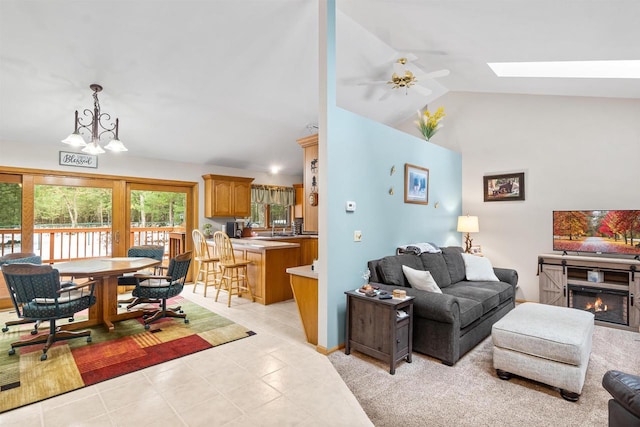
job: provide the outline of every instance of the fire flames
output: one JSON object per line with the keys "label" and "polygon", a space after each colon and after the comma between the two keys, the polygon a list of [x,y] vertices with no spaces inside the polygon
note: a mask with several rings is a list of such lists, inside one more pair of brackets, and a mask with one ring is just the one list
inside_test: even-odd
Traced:
{"label": "fire flames", "polygon": [[585,307],[586,310],[593,310],[597,312],[607,311],[608,309],[607,305],[603,303],[602,299],[598,297],[593,303],[587,303]]}

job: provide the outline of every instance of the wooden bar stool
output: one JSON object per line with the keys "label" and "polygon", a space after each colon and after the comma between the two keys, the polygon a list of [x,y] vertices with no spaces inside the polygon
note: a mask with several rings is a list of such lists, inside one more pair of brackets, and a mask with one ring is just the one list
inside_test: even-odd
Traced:
{"label": "wooden bar stool", "polygon": [[199,281],[201,281],[204,285],[204,296],[206,297],[208,286],[216,286],[219,281],[219,276],[220,272],[217,264],[220,258],[215,254],[211,252],[215,251],[208,245],[202,232],[196,228],[192,232],[193,241],[196,254],[195,258],[196,264],[196,269],[197,273],[194,282],[193,293],[195,291]]}
{"label": "wooden bar stool", "polygon": [[255,301],[248,279],[247,266],[251,261],[243,259],[238,261],[235,256],[232,244],[227,234],[221,231],[219,231],[214,234],[214,240],[219,259],[220,276],[219,281],[220,284],[217,289],[215,301],[217,301],[219,296],[220,288],[224,287],[228,293],[228,307],[230,307],[232,295],[236,295],[241,296],[243,292],[248,291],[252,301]]}

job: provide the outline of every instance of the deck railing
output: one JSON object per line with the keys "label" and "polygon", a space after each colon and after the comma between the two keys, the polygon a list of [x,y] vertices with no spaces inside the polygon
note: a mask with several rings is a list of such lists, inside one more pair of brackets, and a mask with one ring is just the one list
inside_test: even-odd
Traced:
{"label": "deck railing", "polygon": [[[34,229],[33,246],[33,252],[42,257],[43,263],[59,262],[74,259],[80,259],[111,256],[112,240],[112,229],[108,227],[86,227],[82,228],[40,228]],[[165,247],[165,258],[169,253],[169,233],[175,230],[175,227],[141,227],[131,228],[130,235],[131,246],[144,245],[161,245]],[[11,229],[0,229],[0,256],[16,252],[22,252],[21,243],[22,237],[19,230]]]}

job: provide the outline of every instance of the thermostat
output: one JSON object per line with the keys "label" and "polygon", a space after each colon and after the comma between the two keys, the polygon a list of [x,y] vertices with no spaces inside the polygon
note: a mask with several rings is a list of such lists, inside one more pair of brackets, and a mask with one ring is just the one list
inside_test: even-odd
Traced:
{"label": "thermostat", "polygon": [[345,208],[346,212],[355,212],[356,208],[356,202],[354,201],[347,201],[346,204]]}

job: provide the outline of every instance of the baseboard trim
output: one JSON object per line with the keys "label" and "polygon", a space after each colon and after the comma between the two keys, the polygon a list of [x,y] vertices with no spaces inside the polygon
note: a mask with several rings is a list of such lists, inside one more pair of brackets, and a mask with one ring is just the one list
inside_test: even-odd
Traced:
{"label": "baseboard trim", "polygon": [[325,347],[318,345],[316,347],[316,351],[324,355],[328,355],[334,352],[342,349],[345,347],[344,343],[329,349]]}

